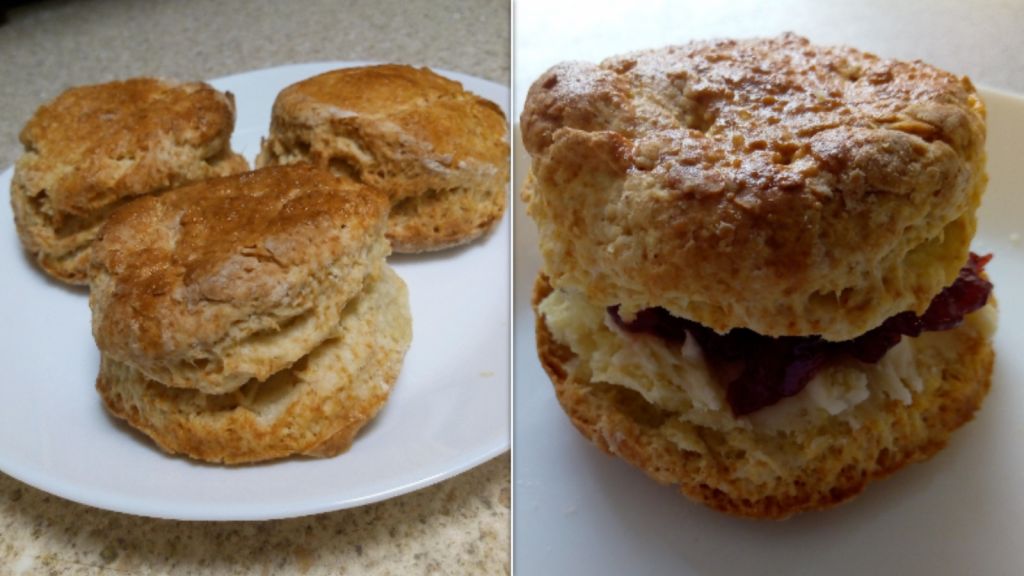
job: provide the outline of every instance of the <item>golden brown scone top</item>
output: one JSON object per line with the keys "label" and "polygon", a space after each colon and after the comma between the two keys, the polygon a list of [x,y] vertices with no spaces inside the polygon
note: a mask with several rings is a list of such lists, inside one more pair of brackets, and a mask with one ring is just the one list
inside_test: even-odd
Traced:
{"label": "golden brown scone top", "polygon": [[[785,178],[779,168],[807,153],[842,163],[856,162],[856,158],[839,158],[837,130],[854,137],[860,131],[884,128],[946,143],[958,154],[967,158],[978,152],[984,139],[983,110],[969,79],[953,75],[923,63],[888,60],[847,47],[819,47],[792,33],[769,39],[708,41],[624,54],[599,63],[565,62],[547,71],[531,87],[522,120],[524,142],[531,155],[544,154],[559,128],[573,128],[589,132],[613,131],[632,141],[661,133],[679,139],[682,131],[716,153],[702,159],[723,169],[734,168],[738,159],[745,168],[762,167],[772,171],[763,177]],[[837,172],[846,166],[830,165],[831,171]],[[878,166],[876,172],[892,167]]]}
{"label": "golden brown scone top", "polygon": [[123,198],[180,183],[180,174],[194,172],[193,164],[200,160],[216,161],[219,155],[228,152],[235,111],[233,95],[221,93],[203,82],[181,83],[152,78],[135,78],[128,80],[71,88],[51,102],[40,107],[21,132],[20,139],[27,152],[17,167],[33,179],[46,179],[39,185],[49,191],[53,212],[83,215]]}
{"label": "golden brown scone top", "polygon": [[[741,325],[769,334],[824,334],[831,339],[846,339],[905,309],[924,310],[933,295],[952,280],[965,260],[983,184],[984,107],[970,81],[922,63],[887,60],[846,47],[818,47],[793,34],[770,39],[709,41],[626,54],[599,63],[567,62],[549,69],[531,86],[521,120],[524,144],[533,158],[534,191],[527,193],[531,214],[538,220],[546,268],[556,286],[583,290],[596,302],[636,308],[660,305],[722,331]],[[763,299],[764,305],[747,307],[750,299]]]}
{"label": "golden brown scone top", "polygon": [[93,248],[93,276],[103,301],[91,303],[104,309],[94,331],[101,348],[139,349],[155,354],[193,343],[208,343],[223,337],[232,324],[278,308],[297,308],[318,294],[308,294],[310,277],[323,271],[344,254],[365,254],[382,239],[388,207],[386,196],[372,188],[335,178],[328,172],[306,165],[270,167],[247,173],[203,181],[154,197],[145,197],[114,211]]}
{"label": "golden brown scone top", "polygon": [[312,110],[323,107],[325,118],[348,114],[387,122],[412,142],[428,144],[431,152],[442,157],[441,162],[453,167],[467,157],[503,166],[508,156],[507,144],[499,137],[506,131],[504,114],[497,105],[464,90],[459,82],[450,80],[427,69],[394,64],[332,70],[290,86],[281,92],[275,102],[275,116],[286,118],[303,117]]}

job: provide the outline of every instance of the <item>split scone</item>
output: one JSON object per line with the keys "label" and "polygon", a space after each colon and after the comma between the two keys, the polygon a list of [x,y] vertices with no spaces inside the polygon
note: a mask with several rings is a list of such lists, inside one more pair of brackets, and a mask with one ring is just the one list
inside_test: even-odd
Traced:
{"label": "split scone", "polygon": [[17,230],[24,247],[50,276],[71,284],[87,284],[91,245],[105,219],[114,209],[136,197],[157,193],[190,182],[248,170],[246,159],[230,150],[230,140],[236,113],[233,96],[199,82],[182,83],[152,78],[133,79],[72,88],[38,109],[19,135],[25,151],[16,163],[10,194]]}
{"label": "split scone", "polygon": [[531,86],[521,122],[533,169],[523,195],[538,228],[544,266],[535,291],[538,350],[561,403],[577,428],[602,448],[715,509],[746,516],[778,518],[839,502],[861,491],[868,481],[934,454],[978,408],[989,387],[995,312],[984,267],[989,259],[968,252],[984,187],[985,108],[970,82],[922,63],[886,60],[853,49],[817,47],[794,35],[771,39],[704,42],[628,54],[594,64],[575,62],[556,65]]}
{"label": "split scone", "polygon": [[257,461],[294,454],[330,455],[341,451],[383,403],[396,379],[412,333],[406,286],[384,263],[390,249],[384,235],[388,205],[387,197],[373,188],[333,177],[328,171],[306,165],[276,167],[201,182],[133,202],[112,214],[94,245],[90,302],[93,313],[93,333],[102,358],[97,386],[109,410],[151,436],[163,449],[210,461],[232,463]]}
{"label": "split scone", "polygon": [[275,99],[269,136],[264,140],[256,166],[306,162],[332,170],[336,175],[366,183],[389,193],[392,205],[387,235],[395,252],[411,253],[436,250],[467,243],[488,231],[500,218],[505,207],[509,149],[505,116],[497,105],[464,90],[460,84],[422,68],[400,65],[382,65],[334,70],[286,87]]}

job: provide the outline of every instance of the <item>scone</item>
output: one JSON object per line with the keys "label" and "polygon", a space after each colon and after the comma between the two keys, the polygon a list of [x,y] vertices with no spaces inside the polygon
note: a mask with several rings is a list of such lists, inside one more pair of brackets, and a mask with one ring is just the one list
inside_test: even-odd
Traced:
{"label": "scone", "polygon": [[150,436],[165,451],[211,462],[234,464],[261,461],[293,455],[332,456],[346,450],[359,429],[379,411],[396,380],[412,334],[406,284],[384,263],[390,249],[384,234],[389,203],[386,195],[368,186],[336,178],[325,170],[305,164],[275,167],[200,182],[130,203],[111,214],[94,245],[90,295],[94,336],[102,358],[96,387],[109,411]]}
{"label": "scone", "polygon": [[505,116],[497,105],[464,90],[460,84],[425,69],[401,65],[380,65],[334,70],[286,87],[275,99],[269,134],[256,161],[258,166],[306,162],[332,170],[338,176],[363,182],[388,192],[392,205],[387,235],[395,252],[411,253],[436,250],[467,243],[488,231],[500,219],[505,206],[509,151]]}
{"label": "scone", "polygon": [[772,39],[703,42],[627,54],[595,64],[576,62],[557,65],[532,84],[521,121],[533,168],[523,196],[538,227],[543,266],[535,295],[539,355],[573,424],[598,445],[715,509],[746,516],[779,518],[843,501],[863,489],[867,482],[934,453],[944,445],[951,431],[970,419],[987,393],[993,359],[994,303],[984,267],[989,258],[968,253],[984,186],[985,107],[970,82],[922,63],[887,60],[849,48],[820,48],[792,34]]}
{"label": "scone", "polygon": [[334,334],[347,306],[380,276],[389,248],[384,235],[388,206],[385,195],[362,184],[336,179],[327,171],[308,165],[275,167],[199,182],[156,196],[139,199],[113,213],[94,245],[90,291],[94,338],[101,352],[110,360],[129,365],[146,377],[171,387],[194,389],[211,395],[231,392],[253,379],[262,381],[295,363]]}
{"label": "scone", "polygon": [[19,135],[25,151],[16,163],[11,189],[11,200],[18,233],[24,246],[46,272],[59,280],[73,284],[87,284],[91,245],[109,212],[136,197],[152,194],[193,181],[248,170],[247,161],[229,148],[235,117],[234,97],[200,82],[182,83],[152,78],[137,78],[124,81],[72,88],[38,109]]}
{"label": "scone", "polygon": [[346,450],[359,430],[382,408],[399,373],[411,336],[411,320],[405,283],[386,265],[377,278],[345,306],[333,336],[291,365],[262,381],[253,379],[240,388],[223,394],[207,394],[200,391],[169,387],[147,378],[139,371],[104,354],[96,386],[109,410],[149,436],[165,451],[207,461],[232,464],[265,460],[299,454],[328,458]]}

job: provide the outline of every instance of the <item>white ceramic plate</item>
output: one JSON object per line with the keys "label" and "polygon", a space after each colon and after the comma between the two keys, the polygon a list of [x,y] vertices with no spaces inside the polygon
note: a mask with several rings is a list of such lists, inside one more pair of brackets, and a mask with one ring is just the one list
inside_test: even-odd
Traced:
{"label": "white ceramic plate", "polygon": [[[928,462],[912,466],[871,486],[857,499],[829,511],[805,514],[784,522],[762,522],[731,518],[692,503],[671,488],[660,486],[621,460],[605,456],[573,428],[557,403],[550,383],[536,359],[530,293],[539,264],[534,227],[517,200],[515,247],[515,487],[515,568],[521,574],[805,574],[852,575],[1019,574],[1024,564],[1024,325],[1024,165],[1020,158],[1020,135],[1024,133],[1024,98],[984,90],[989,109],[989,183],[974,249],[996,253],[988,268],[1000,305],[1000,327],[996,339],[997,358],[991,393],[975,419],[955,434],[947,448]],[[529,159],[517,145],[516,182],[521,182]]]}
{"label": "white ceramic plate", "polygon": [[[389,402],[344,455],[329,459],[292,459],[274,463],[233,468],[206,465],[163,454],[148,439],[105,414],[94,386],[99,357],[91,336],[87,291],[70,289],[50,280],[30,263],[19,246],[8,201],[0,202],[0,343],[5,363],[0,385],[0,471],[59,496],[101,508],[154,517],[197,520],[270,519],[315,513],[375,502],[429,485],[484,462],[509,448],[509,227],[507,215],[493,233],[465,247],[432,255],[391,257],[390,261],[409,286],[414,326],[413,342]],[[361,63],[331,62],[288,66],[244,73],[211,81],[215,87],[235,93],[238,115],[232,145],[252,162],[269,124],[272,101],[284,86],[327,70]],[[464,75],[439,71],[508,111],[509,89],[500,85]],[[0,175],[0,190],[9,191],[11,169]]]}

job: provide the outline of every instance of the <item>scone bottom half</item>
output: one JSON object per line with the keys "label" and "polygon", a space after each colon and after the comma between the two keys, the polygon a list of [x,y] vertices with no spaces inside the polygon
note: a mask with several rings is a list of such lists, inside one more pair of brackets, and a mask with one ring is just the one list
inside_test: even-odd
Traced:
{"label": "scone bottom half", "polygon": [[612,57],[599,64],[572,62],[555,66],[533,84],[520,122],[533,165],[522,196],[537,226],[543,265],[534,292],[538,353],[562,407],[578,430],[599,447],[716,510],[745,517],[777,519],[843,502],[862,491],[869,482],[932,455],[977,411],[990,386],[996,309],[985,267],[990,257],[968,252],[984,187],[984,106],[970,82],[924,64],[886,60],[850,48],[821,48],[793,35],[761,40],[699,42]]}
{"label": "scone bottom half", "polygon": [[199,180],[248,171],[248,162],[229,147],[235,120],[235,105],[232,93],[223,93],[202,82],[179,82],[154,78],[134,78],[126,80],[71,88],[38,109],[19,135],[25,151],[16,163],[11,189],[11,201],[18,233],[24,247],[47,274],[65,283],[87,285],[91,246],[106,218],[117,208],[138,197],[152,195]]}
{"label": "scone bottom half", "polygon": [[469,243],[487,234],[500,221],[505,209],[509,171],[508,123],[499,106],[463,89],[462,85],[425,68],[391,64],[332,70],[286,87],[276,98],[268,137],[264,140],[256,164],[260,166],[305,162],[329,169],[337,176],[362,182],[387,192],[392,203],[387,234],[393,250],[399,253],[417,253],[441,250]]}
{"label": "scone bottom half", "polygon": [[[945,446],[951,433],[973,417],[989,389],[994,356],[991,340],[996,320],[994,298],[966,316],[958,327],[903,338],[872,364],[841,353],[821,358],[812,377],[796,392],[745,414],[737,415],[730,384],[751,368],[766,370],[763,357],[780,345],[768,342],[768,349],[738,351],[730,361],[714,361],[698,341],[701,329],[690,322],[668,324],[676,335],[630,326],[608,309],[592,306],[577,295],[555,290],[541,273],[534,289],[538,355],[555,388],[557,399],[576,428],[603,451],[626,460],[660,483],[678,486],[686,496],[717,510],[742,517],[783,519],[800,512],[831,507],[860,493],[871,482],[914,462],[925,460]],[[785,389],[785,382],[775,381],[771,394]]]}

